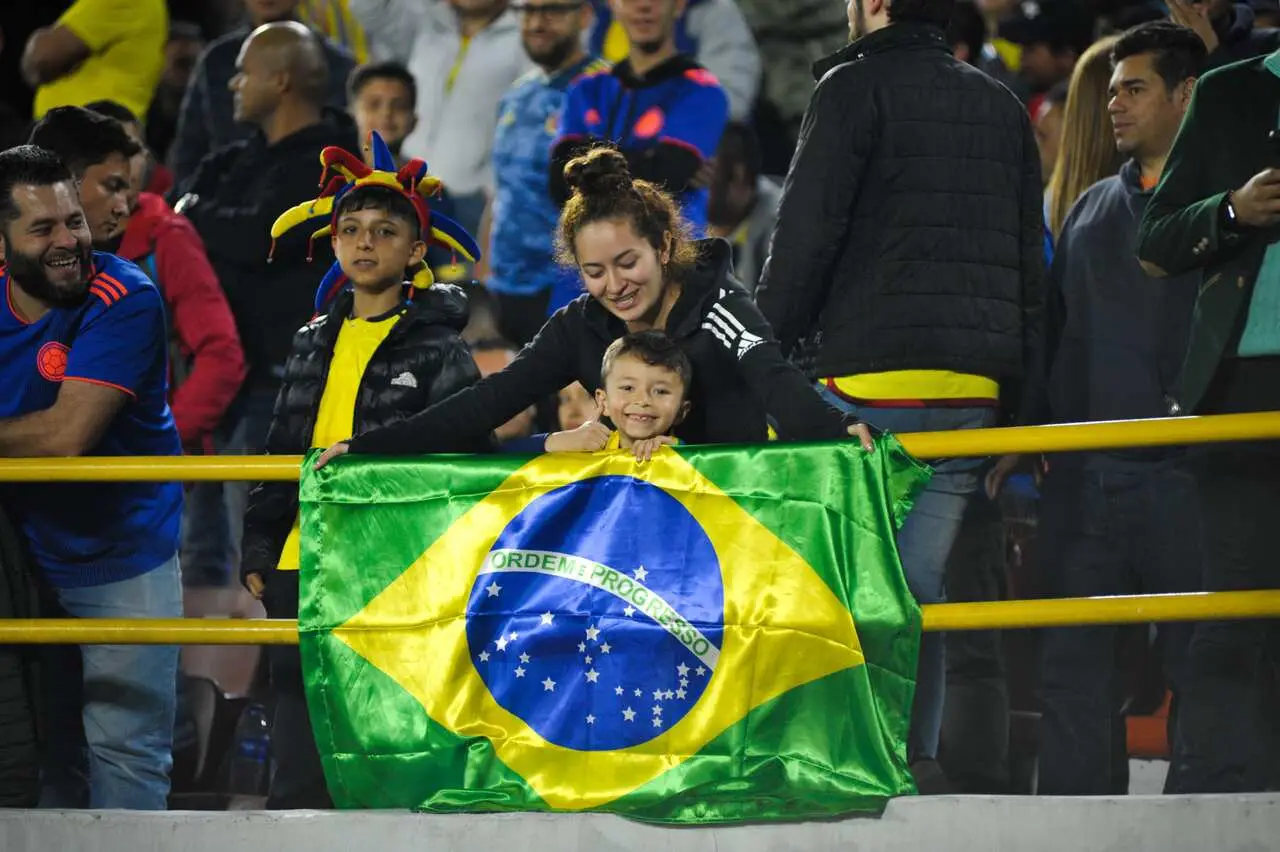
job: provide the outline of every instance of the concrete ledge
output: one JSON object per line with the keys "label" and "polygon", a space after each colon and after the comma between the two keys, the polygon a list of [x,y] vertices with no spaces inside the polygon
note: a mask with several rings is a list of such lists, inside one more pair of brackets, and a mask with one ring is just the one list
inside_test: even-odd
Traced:
{"label": "concrete ledge", "polygon": [[1078,850],[1130,852],[1258,852],[1280,848],[1280,794],[1241,796],[1089,798],[1009,797],[935,797],[894,800],[882,817],[793,824],[695,828],[653,827],[606,815],[430,815],[401,812],[176,812],[147,814],[123,812],[0,811],[0,851],[13,852],[301,852],[348,850],[355,852],[435,852],[614,852],[664,852],[788,850],[954,852],[1074,852]]}

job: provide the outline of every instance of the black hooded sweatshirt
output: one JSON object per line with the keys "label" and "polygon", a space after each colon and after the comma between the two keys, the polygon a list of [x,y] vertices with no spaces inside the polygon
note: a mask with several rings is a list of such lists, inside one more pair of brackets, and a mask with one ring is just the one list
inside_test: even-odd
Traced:
{"label": "black hooded sweatshirt", "polygon": [[[674,432],[684,444],[765,442],[770,416],[782,440],[819,440],[845,437],[851,419],[825,403],[798,369],[783,358],[771,330],[744,289],[732,276],[730,244],[720,239],[698,240],[699,262],[681,278],[682,291],[669,316],[666,331],[690,358],[693,371],[690,413]],[[591,393],[600,387],[601,360],[608,345],[626,333],[625,325],[586,293],[552,315],[539,333],[506,368],[420,414],[389,427],[357,435],[349,446],[352,453],[403,454],[459,451],[521,411],[577,380]]]}

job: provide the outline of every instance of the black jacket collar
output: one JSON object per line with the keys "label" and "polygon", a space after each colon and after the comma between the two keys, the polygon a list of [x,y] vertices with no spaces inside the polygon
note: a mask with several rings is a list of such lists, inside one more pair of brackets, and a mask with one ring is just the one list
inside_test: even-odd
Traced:
{"label": "black jacket collar", "polygon": [[834,53],[815,62],[812,67],[815,79],[820,80],[833,68],[873,54],[898,50],[935,49],[948,50],[944,30],[930,24],[905,22],[890,25],[860,38]]}
{"label": "black jacket collar", "polygon": [[636,89],[654,86],[683,75],[688,71],[703,68],[697,62],[681,53],[651,69],[642,77],[635,73],[628,58],[614,66],[613,73],[628,89]]}

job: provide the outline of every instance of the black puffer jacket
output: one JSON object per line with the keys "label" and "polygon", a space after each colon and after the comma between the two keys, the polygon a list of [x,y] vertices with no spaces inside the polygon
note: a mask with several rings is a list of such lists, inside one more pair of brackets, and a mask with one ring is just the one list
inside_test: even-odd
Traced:
{"label": "black puffer jacket", "polygon": [[953,370],[1002,380],[1020,378],[1038,346],[1044,288],[1042,191],[1038,153],[1025,108],[1006,88],[951,56],[942,30],[923,24],[896,23],[865,37],[814,66],[821,79],[811,101],[782,198],[770,256],[757,291],[757,300],[786,353],[818,329],[815,372],[823,377],[909,369]]}
{"label": "black puffer jacket", "polygon": [[[797,368],[783,359],[769,327],[730,269],[731,248],[725,240],[699,240],[700,261],[681,278],[682,291],[669,315],[666,331],[684,351],[692,364],[691,410],[674,432],[685,444],[762,442],[767,439],[767,416],[773,416],[782,440],[831,440],[846,437],[849,419],[823,401]],[[586,293],[555,313],[511,364],[442,404],[388,428],[358,433],[349,446],[352,453],[390,454],[454,452],[535,402],[578,380],[591,394],[600,386],[600,367],[607,346],[627,332],[622,322]]]}
{"label": "black puffer jacket", "polygon": [[[479,374],[468,346],[459,335],[468,318],[466,295],[453,285],[438,284],[419,292],[399,309],[403,315],[370,360],[358,392],[354,421],[357,432],[386,426],[408,418],[478,380]],[[310,322],[296,333],[267,439],[268,454],[299,454],[309,450],[337,336],[352,307],[352,295],[348,291],[337,298],[327,314]],[[241,572],[261,574],[268,583],[268,613],[280,617],[296,606],[296,582],[271,583],[275,568],[298,511],[298,485],[290,482],[264,482],[253,488],[246,517]],[[460,451],[483,451],[493,444],[483,429],[470,438],[458,443]]]}

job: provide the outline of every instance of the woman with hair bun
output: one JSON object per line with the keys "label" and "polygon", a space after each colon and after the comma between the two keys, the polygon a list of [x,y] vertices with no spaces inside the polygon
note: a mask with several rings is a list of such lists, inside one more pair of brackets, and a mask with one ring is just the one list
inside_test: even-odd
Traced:
{"label": "woman with hair bun", "polygon": [[551,316],[538,334],[509,366],[400,423],[364,433],[331,448],[317,461],[317,468],[345,452],[393,455],[459,451],[527,407],[577,380],[592,394],[600,385],[601,360],[608,345],[626,333],[653,329],[665,331],[689,357],[693,367],[691,411],[674,432],[683,443],[741,443],[766,441],[770,416],[781,440],[823,440],[855,435],[867,450],[872,449],[868,427],[825,403],[797,368],[783,358],[770,328],[731,270],[729,243],[719,239],[691,241],[673,198],[651,183],[632,178],[623,154],[601,145],[568,162],[563,172],[572,193],[559,220],[558,245],[561,261],[578,267],[586,292]]}

